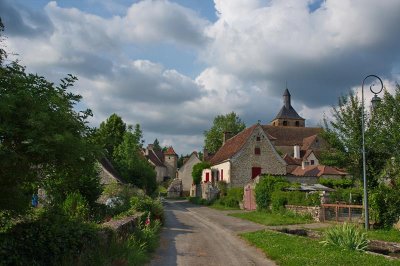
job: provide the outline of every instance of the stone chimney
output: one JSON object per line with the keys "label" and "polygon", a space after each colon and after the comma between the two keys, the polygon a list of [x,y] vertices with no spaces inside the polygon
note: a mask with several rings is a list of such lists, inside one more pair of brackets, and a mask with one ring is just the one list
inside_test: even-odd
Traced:
{"label": "stone chimney", "polygon": [[232,137],[232,132],[226,131],[223,133],[223,145],[224,145],[226,141]]}
{"label": "stone chimney", "polygon": [[294,145],[294,153],[293,157],[296,159],[300,159],[300,146],[298,145]]}

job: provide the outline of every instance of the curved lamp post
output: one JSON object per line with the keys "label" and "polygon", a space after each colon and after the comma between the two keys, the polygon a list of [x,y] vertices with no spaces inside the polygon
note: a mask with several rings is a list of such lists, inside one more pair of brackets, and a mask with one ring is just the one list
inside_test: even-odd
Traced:
{"label": "curved lamp post", "polygon": [[365,145],[365,134],[364,101],[364,84],[367,79],[371,77],[375,78],[379,80],[381,84],[381,88],[377,91],[373,91],[372,88],[374,84],[370,86],[370,91],[375,94],[374,95],[373,99],[371,100],[372,106],[374,109],[381,100],[377,95],[378,94],[383,90],[383,84],[382,79],[375,75],[369,75],[364,78],[364,79],[362,83],[362,148],[363,170],[363,181],[364,197],[365,219],[365,229],[368,230],[369,228],[369,221],[368,200],[367,182],[366,173],[366,166]]}

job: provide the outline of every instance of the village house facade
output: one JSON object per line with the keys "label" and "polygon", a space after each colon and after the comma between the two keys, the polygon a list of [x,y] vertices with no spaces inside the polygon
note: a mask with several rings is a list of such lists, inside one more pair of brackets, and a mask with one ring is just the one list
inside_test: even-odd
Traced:
{"label": "village house facade", "polygon": [[169,178],[176,178],[178,156],[174,151],[173,147],[169,147],[165,152],[161,151],[155,150],[152,144],[149,144],[143,151],[143,152],[147,159],[149,163],[153,166],[156,173],[156,181],[159,183]]}
{"label": "village house facade", "polygon": [[178,173],[178,178],[183,181],[182,182],[182,186],[183,192],[184,195],[188,195],[193,183],[193,179],[192,175],[193,167],[196,164],[201,162],[201,161],[198,156],[197,152],[192,152],[192,154],[184,161],[183,165],[179,168]]}
{"label": "village house facade", "polygon": [[248,183],[260,174],[265,174],[286,176],[289,181],[302,183],[315,184],[320,177],[336,178],[340,178],[348,175],[345,171],[332,167],[320,165],[319,160],[320,154],[326,149],[328,144],[320,135],[322,128],[314,127],[305,127],[305,119],[299,116],[292,106],[290,93],[287,88],[283,95],[283,106],[276,116],[269,125],[264,125],[256,124],[246,129],[229,139],[225,135],[222,147],[208,160],[211,164],[210,169],[205,169],[202,174],[202,182],[209,182],[214,183],[221,180],[227,182],[230,186],[235,187],[243,186]]}

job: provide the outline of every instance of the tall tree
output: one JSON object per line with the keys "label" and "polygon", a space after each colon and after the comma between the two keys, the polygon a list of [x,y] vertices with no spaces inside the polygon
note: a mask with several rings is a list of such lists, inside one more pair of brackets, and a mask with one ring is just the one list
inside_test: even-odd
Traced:
{"label": "tall tree", "polygon": [[26,73],[25,68],[13,62],[8,65],[2,64],[0,68],[0,209],[15,210],[23,210],[28,204],[29,198],[38,186],[45,187],[49,198],[59,202],[63,200],[69,192],[78,191],[91,203],[95,201],[101,192],[98,175],[95,169],[95,164],[97,155],[96,148],[90,140],[93,131],[88,125],[87,119],[91,114],[90,109],[79,113],[73,109],[82,97],[68,91],[77,79],[69,74],[58,87],[41,76]]}
{"label": "tall tree", "polygon": [[153,168],[146,159],[143,155],[141,151],[141,140],[135,132],[131,132],[131,130],[129,130],[124,134],[122,143],[115,149],[114,154],[114,160],[116,168],[124,179],[133,184],[139,187],[144,189],[148,194],[152,194],[156,188],[156,174]]}
{"label": "tall tree", "polygon": [[212,127],[207,131],[204,132],[205,140],[205,147],[209,152],[214,153],[222,146],[223,140],[223,132],[229,132],[234,135],[235,135],[241,131],[246,128],[245,123],[238,117],[236,113],[232,112],[225,115],[219,115],[216,117],[214,119]]}
{"label": "tall tree", "polygon": [[127,130],[127,127],[121,117],[114,113],[104,122],[101,123],[99,128],[96,133],[96,142],[103,148],[105,152],[105,156],[111,160],[112,160],[112,156],[116,147],[122,143],[124,134]]}
{"label": "tall tree", "polygon": [[159,142],[157,138],[156,138],[153,143],[153,147],[154,151],[161,151],[162,149]]}

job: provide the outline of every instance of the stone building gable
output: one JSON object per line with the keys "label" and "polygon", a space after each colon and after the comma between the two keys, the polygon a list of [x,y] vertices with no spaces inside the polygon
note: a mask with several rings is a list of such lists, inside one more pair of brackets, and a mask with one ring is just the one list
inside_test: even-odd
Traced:
{"label": "stone building gable", "polygon": [[[286,163],[280,156],[275,149],[266,133],[263,130],[261,126],[257,124],[253,129],[252,133],[250,134],[240,150],[231,158],[231,186],[243,186],[251,180],[252,176],[252,167],[261,167],[261,173],[265,173],[275,175],[286,175]],[[256,154],[256,148],[260,149],[259,155]]]}
{"label": "stone building gable", "polygon": [[193,152],[189,158],[179,170],[178,173],[178,178],[182,180],[183,191],[190,191],[193,181],[192,174],[193,166],[198,163],[201,162],[199,158],[198,157],[196,152]]}

